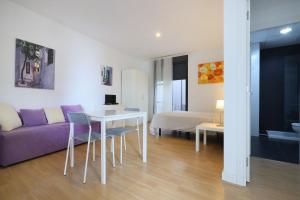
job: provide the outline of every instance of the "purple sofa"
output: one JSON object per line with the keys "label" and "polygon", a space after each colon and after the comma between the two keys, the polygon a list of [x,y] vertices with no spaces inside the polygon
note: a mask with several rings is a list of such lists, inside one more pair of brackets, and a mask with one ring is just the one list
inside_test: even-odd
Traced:
{"label": "purple sofa", "polygon": [[[69,135],[69,123],[58,123],[56,124],[51,124],[27,127],[21,127],[8,132],[4,132],[0,131],[0,166],[6,166],[23,161],[44,155],[61,150],[66,149]],[[78,134],[84,133],[88,131],[88,127],[83,125],[75,125],[75,135]],[[100,124],[96,122],[91,123],[94,131],[99,131]],[[77,140],[75,144],[80,144]]]}

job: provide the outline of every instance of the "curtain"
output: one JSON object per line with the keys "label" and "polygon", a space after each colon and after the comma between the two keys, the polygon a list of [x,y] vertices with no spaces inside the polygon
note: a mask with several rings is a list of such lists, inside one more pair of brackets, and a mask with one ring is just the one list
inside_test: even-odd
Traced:
{"label": "curtain", "polygon": [[154,107],[153,112],[156,113],[164,112],[168,112],[172,111],[172,59],[171,57],[169,58],[159,59],[154,61],[154,103]]}

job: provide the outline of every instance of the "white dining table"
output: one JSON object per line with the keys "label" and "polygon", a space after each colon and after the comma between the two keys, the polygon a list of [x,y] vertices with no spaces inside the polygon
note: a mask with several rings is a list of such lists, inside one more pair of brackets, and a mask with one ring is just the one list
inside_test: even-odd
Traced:
{"label": "white dining table", "polygon": [[112,121],[129,119],[138,118],[142,118],[143,126],[143,127],[142,158],[143,163],[147,163],[147,112],[127,111],[119,110],[121,111],[115,110],[103,110],[99,111],[87,112],[85,113],[94,121],[99,121],[101,124],[101,182],[102,184],[106,184],[107,177],[106,168],[106,134],[107,122],[112,122]]}

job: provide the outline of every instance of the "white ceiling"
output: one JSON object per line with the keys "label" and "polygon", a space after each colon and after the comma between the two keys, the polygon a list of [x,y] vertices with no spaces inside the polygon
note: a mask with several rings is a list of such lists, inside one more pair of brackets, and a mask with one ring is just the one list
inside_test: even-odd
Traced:
{"label": "white ceiling", "polygon": [[[261,47],[262,49],[279,47],[281,46],[285,46],[297,44],[300,44],[300,23],[295,23],[293,24],[292,24],[281,26],[276,27],[253,32],[251,32],[251,42],[254,43],[261,43]],[[280,30],[286,27],[291,27],[292,29],[293,30],[289,33],[284,35],[280,34]]]}
{"label": "white ceiling", "polygon": [[299,10],[300,6],[300,1],[298,0],[251,0],[250,3],[250,13],[251,17],[250,21],[251,25],[251,31],[255,31],[273,27],[275,27],[287,24],[295,23],[300,21],[300,14]]}
{"label": "white ceiling", "polygon": [[[223,49],[223,0],[83,0],[79,1],[69,0],[10,0],[16,3],[35,12],[57,21],[62,24],[89,36],[103,43],[119,50],[127,54],[143,58],[150,58],[162,56],[170,54],[206,50]],[[163,36],[159,39],[155,38],[155,32],[160,31]]]}

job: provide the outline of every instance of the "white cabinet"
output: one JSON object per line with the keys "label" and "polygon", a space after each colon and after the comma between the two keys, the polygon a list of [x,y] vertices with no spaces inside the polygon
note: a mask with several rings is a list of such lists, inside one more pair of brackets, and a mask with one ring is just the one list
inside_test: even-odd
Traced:
{"label": "white cabinet", "polygon": [[145,72],[135,69],[125,69],[123,70],[122,71],[122,105],[125,107],[135,108],[139,108],[142,111],[148,112],[148,76]]}

